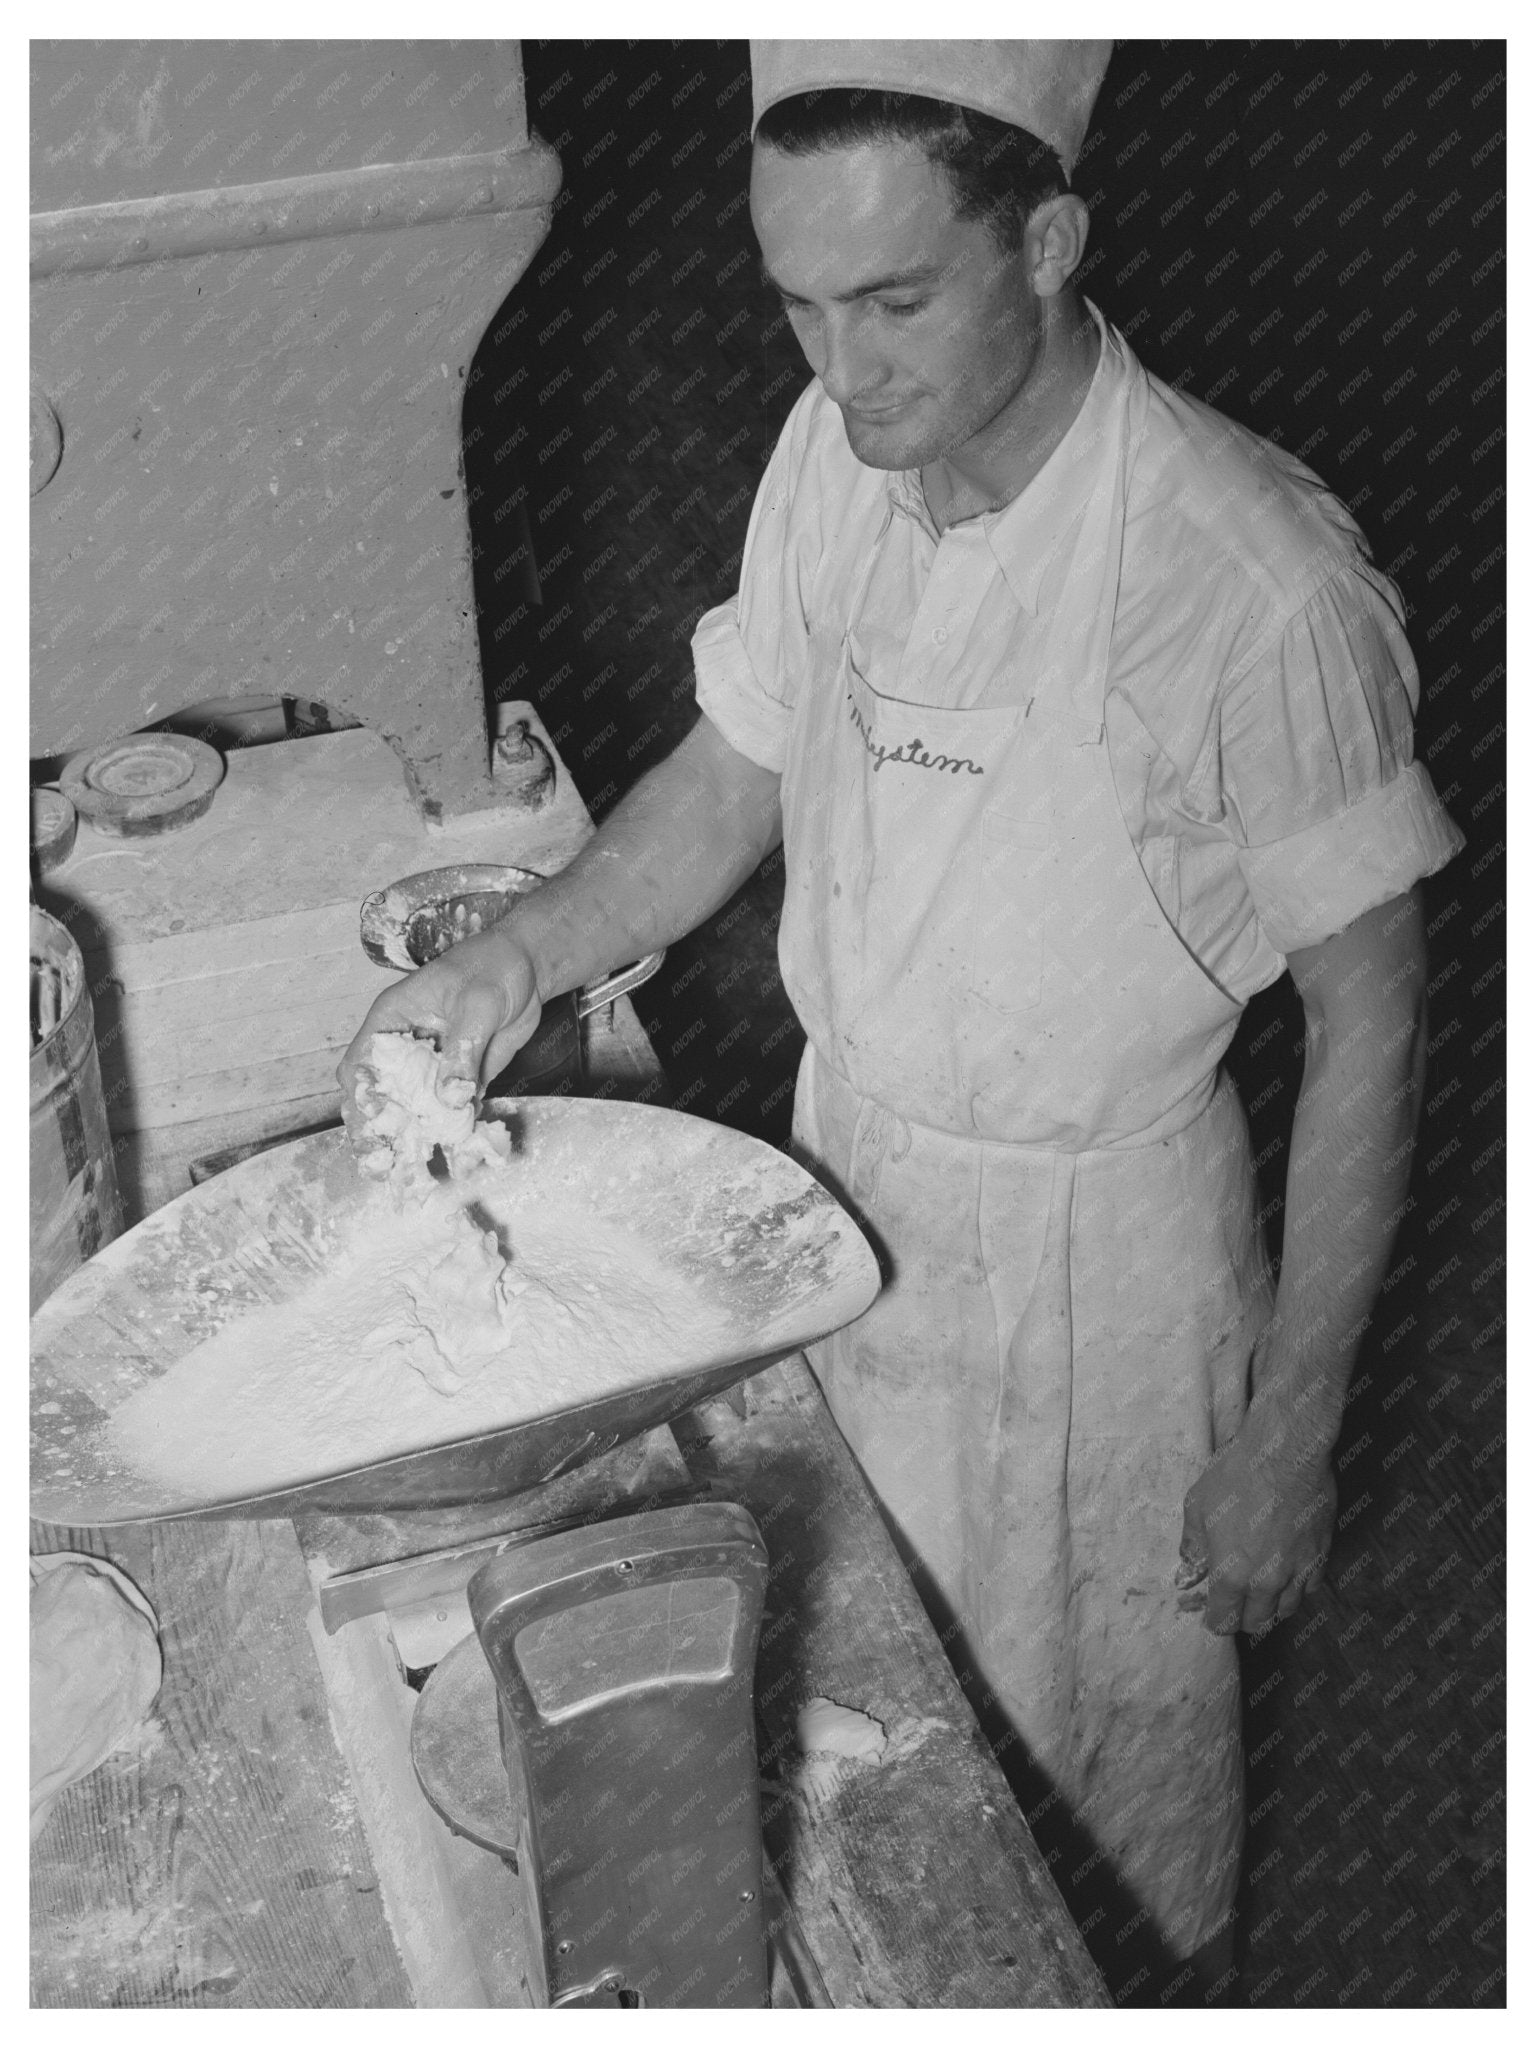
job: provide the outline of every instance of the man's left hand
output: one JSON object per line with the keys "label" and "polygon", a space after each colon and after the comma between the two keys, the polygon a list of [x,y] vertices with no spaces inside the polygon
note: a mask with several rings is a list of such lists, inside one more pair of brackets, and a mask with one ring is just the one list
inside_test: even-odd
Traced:
{"label": "man's left hand", "polygon": [[[1214,1458],[1186,1495],[1179,1585],[1188,1586],[1204,1570],[1205,1627],[1215,1634],[1254,1633],[1294,1614],[1306,1592],[1320,1579],[1328,1554],[1337,1506],[1337,1488],[1328,1458],[1296,1466],[1255,1456],[1240,1434]],[[1187,1594],[1183,1603],[1192,1608],[1198,1603]]]}

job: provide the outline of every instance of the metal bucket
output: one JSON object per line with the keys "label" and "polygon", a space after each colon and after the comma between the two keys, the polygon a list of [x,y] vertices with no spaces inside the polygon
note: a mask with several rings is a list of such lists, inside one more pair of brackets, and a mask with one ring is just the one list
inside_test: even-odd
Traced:
{"label": "metal bucket", "polygon": [[33,1313],[66,1277],[121,1232],[123,1222],[94,1035],[94,1018],[80,949],[64,926],[34,905],[30,914],[31,998],[30,1113],[30,1305]]}

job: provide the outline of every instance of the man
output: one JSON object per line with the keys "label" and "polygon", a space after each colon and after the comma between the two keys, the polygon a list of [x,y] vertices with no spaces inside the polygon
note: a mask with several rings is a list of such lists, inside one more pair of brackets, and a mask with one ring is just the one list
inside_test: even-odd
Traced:
{"label": "man", "polygon": [[[533,1030],[541,1001],[693,928],[784,838],[783,979],[809,1038],[794,1110],[799,1148],[863,1221],[885,1257],[887,1285],[868,1315],[817,1350],[816,1373],[1074,1904],[1112,1963],[1148,1927],[1199,1982],[1219,1978],[1229,1947],[1243,1822],[1235,1635],[1293,1613],[1326,1558],[1335,1498],[1329,1463],[1355,1350],[1384,1272],[1407,1179],[1424,1048],[1424,940],[1414,886],[1461,844],[1411,751],[1417,681],[1395,588],[1374,570],[1349,515],[1300,464],[1156,381],[1072,283],[1087,247],[1088,211],[1066,184],[1109,53],[1103,43],[755,43],[752,214],[765,266],[815,375],[781,435],[754,508],[737,599],[703,618],[693,641],[702,720],[558,879],[376,1003],[341,1070],[346,1100],[371,1030],[432,1030],[452,1071],[484,1081]],[[1283,1271],[1273,1293],[1260,1244],[1244,1113],[1218,1064],[1248,998],[1289,968],[1303,994],[1309,1047],[1292,1144]]]}

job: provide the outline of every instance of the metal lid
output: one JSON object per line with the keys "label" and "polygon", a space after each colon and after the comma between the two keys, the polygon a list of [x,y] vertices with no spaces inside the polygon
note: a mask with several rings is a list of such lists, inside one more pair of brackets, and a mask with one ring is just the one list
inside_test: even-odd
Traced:
{"label": "metal lid", "polygon": [[220,753],[202,741],[176,734],[155,732],[134,734],[73,757],[62,774],[60,788],[80,814],[90,819],[99,830],[124,836],[146,835],[179,828],[207,811],[226,768]]}

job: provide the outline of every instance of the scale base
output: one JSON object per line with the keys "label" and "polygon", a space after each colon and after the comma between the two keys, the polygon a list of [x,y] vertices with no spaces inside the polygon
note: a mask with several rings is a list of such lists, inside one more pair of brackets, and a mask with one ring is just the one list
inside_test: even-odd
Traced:
{"label": "scale base", "polygon": [[411,1727],[411,1757],[422,1791],[445,1822],[458,1833],[518,1866],[518,1814],[501,1748],[495,1679],[476,1635],[470,1634],[449,1651],[430,1675],[418,1699]]}

